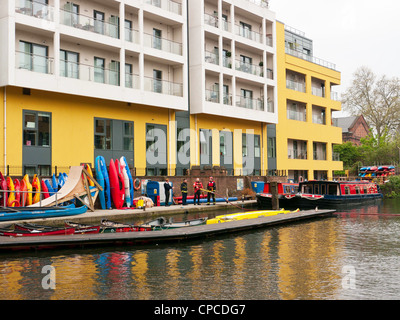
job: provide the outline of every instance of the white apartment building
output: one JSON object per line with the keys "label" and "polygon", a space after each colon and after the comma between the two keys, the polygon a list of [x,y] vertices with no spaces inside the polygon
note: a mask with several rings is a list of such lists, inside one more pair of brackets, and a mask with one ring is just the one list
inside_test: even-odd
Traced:
{"label": "white apartment building", "polygon": [[2,0],[0,4],[0,38],[2,45],[0,49],[0,86],[16,86],[68,94],[148,105],[177,110],[188,110],[187,54],[186,1],[178,0],[74,0]]}
{"label": "white apartment building", "polygon": [[191,88],[190,110],[192,114],[208,114],[268,123],[277,123],[277,107],[275,102],[277,94],[276,64],[275,13],[269,10],[267,1],[255,0],[190,0],[189,11],[190,84]]}

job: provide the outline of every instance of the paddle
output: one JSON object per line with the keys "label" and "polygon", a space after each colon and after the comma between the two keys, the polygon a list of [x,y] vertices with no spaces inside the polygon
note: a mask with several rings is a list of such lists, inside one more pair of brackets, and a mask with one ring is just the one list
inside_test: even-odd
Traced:
{"label": "paddle", "polygon": [[204,189],[199,189],[201,190],[209,193],[213,193],[219,197],[220,197],[226,201],[228,203],[242,210],[246,210],[245,209],[238,206],[229,201],[228,199],[216,193],[216,192]]}

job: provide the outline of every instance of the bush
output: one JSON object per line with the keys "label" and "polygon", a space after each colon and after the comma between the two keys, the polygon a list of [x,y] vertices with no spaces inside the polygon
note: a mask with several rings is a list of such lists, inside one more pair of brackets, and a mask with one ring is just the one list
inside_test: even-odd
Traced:
{"label": "bush", "polygon": [[389,178],[388,182],[384,183],[385,184],[380,185],[381,190],[383,194],[386,198],[400,198],[400,176],[393,176]]}

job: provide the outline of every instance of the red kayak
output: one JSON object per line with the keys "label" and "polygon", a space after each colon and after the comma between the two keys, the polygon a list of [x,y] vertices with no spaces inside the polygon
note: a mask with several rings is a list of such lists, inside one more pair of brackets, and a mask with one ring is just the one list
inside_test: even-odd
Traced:
{"label": "red kayak", "polygon": [[25,230],[22,226],[20,230],[17,226],[14,230],[10,229],[0,229],[0,236],[18,237],[33,236],[41,236],[62,235],[69,235],[74,234],[75,230],[75,228],[46,228],[41,230],[25,228]]}
{"label": "red kayak", "polygon": [[123,175],[118,173],[122,172],[120,169],[119,161],[117,160],[114,162],[112,158],[110,161],[109,172],[109,179],[110,183],[111,197],[115,206],[117,209],[121,209],[123,207],[125,192],[124,184]]}

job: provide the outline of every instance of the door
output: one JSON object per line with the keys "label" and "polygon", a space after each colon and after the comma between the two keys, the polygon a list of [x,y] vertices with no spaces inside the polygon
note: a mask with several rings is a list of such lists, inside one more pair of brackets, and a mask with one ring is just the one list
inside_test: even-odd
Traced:
{"label": "door", "polygon": [[104,34],[104,28],[105,14],[102,12],[94,10],[94,31],[97,33]]}

